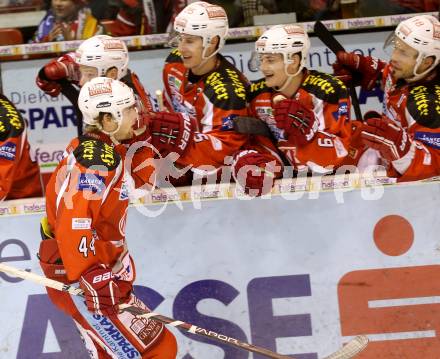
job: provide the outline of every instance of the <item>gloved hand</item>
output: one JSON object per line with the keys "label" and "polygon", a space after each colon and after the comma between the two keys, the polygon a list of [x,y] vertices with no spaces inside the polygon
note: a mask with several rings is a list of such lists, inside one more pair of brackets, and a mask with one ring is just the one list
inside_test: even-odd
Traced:
{"label": "gloved hand", "polygon": [[254,150],[244,150],[235,154],[232,166],[234,179],[244,190],[246,194],[257,196],[265,195],[271,191],[275,178],[275,160],[270,155],[262,154]]}
{"label": "gloved hand", "polygon": [[406,155],[410,149],[411,145],[411,141],[405,129],[401,127],[391,120],[384,116],[379,117],[381,118],[369,118],[365,124],[364,122],[361,134],[362,140],[368,147],[373,148],[379,151],[381,155],[381,157],[391,162],[399,159]]}
{"label": "gloved hand", "polygon": [[293,142],[297,145],[304,145],[313,140],[319,126],[319,122],[313,112],[298,101],[294,99],[285,99],[275,104],[274,107],[276,125],[279,129],[284,130],[285,136],[289,142]]}
{"label": "gloved hand", "polygon": [[381,72],[385,66],[385,63],[373,57],[360,55],[350,52],[339,51],[337,54],[337,61],[332,65],[335,77],[336,76],[347,85],[360,86],[366,90],[370,90],[374,88]]}
{"label": "gloved hand", "polygon": [[41,69],[38,74],[36,80],[38,87],[46,93],[53,97],[58,96],[61,90],[61,85],[57,81],[65,79],[69,81],[79,81],[79,66],[75,62],[73,58],[69,55],[65,55],[55,60],[52,60]]}
{"label": "gloved hand", "polygon": [[107,316],[118,314],[120,297],[121,297],[120,290],[117,284],[118,280],[109,268],[102,264],[92,267],[82,274],[79,281],[80,286],[84,293],[88,310],[96,314]]}
{"label": "gloved hand", "polygon": [[165,156],[171,152],[177,152],[180,156],[184,154],[189,144],[193,141],[194,131],[194,125],[189,117],[185,114],[180,113],[158,112],[149,117],[149,127],[153,146],[160,152],[162,156]]}

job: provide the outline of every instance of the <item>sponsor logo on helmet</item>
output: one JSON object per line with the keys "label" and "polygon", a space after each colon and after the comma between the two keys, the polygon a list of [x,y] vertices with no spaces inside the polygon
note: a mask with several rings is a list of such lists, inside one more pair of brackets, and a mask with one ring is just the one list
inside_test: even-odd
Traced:
{"label": "sponsor logo on helmet", "polygon": [[217,6],[209,6],[211,7],[206,7],[207,14],[210,20],[211,19],[217,19],[221,18],[222,19],[226,19],[226,15],[224,11],[221,7]]}
{"label": "sponsor logo on helmet", "polygon": [[92,97],[101,95],[106,94],[112,94],[112,87],[110,81],[106,81],[106,82],[94,84],[93,85],[89,87],[89,95]]}
{"label": "sponsor logo on helmet", "polygon": [[303,28],[299,26],[293,25],[287,25],[283,27],[283,28],[287,34],[291,35],[296,34],[306,35],[305,34],[305,32]]}
{"label": "sponsor logo on helmet", "polygon": [[115,50],[124,50],[124,46],[121,40],[115,39],[107,39],[102,41],[104,46],[104,50],[112,51]]}
{"label": "sponsor logo on helmet", "polygon": [[259,48],[264,48],[266,45],[266,40],[258,40],[256,43],[256,47]]}
{"label": "sponsor logo on helmet", "polygon": [[96,105],[96,108],[106,108],[111,106],[111,103],[107,101],[103,101],[105,102],[101,102]]}
{"label": "sponsor logo on helmet", "polygon": [[185,28],[187,23],[187,20],[186,19],[178,18],[175,21],[175,25],[176,27],[180,27]]}
{"label": "sponsor logo on helmet", "polygon": [[434,39],[439,40],[440,40],[440,25],[436,24],[434,24],[433,29],[434,27],[433,35]]}
{"label": "sponsor logo on helmet", "polygon": [[403,33],[403,35],[407,36],[412,32],[410,28],[403,24],[401,25],[399,30]]}

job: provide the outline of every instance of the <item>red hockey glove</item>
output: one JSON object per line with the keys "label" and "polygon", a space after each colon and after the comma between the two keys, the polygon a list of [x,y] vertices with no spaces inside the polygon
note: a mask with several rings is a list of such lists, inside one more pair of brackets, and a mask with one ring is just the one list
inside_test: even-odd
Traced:
{"label": "red hockey glove", "polygon": [[37,75],[36,82],[37,86],[43,91],[52,97],[56,97],[60,94],[61,90],[61,86],[59,83],[52,81],[48,81],[43,79],[38,76]]}
{"label": "red hockey glove", "polygon": [[51,96],[54,97],[58,96],[61,90],[61,85],[56,81],[64,79],[71,81],[79,81],[79,68],[72,57],[68,55],[65,55],[55,60],[52,60],[41,69],[37,77],[36,82],[39,88]]}
{"label": "red hockey glove", "polygon": [[79,283],[84,293],[88,310],[96,314],[108,316],[117,314],[119,309],[120,293],[116,278],[110,269],[101,264],[94,266],[81,275]]}
{"label": "red hockey glove", "polygon": [[410,149],[411,142],[405,129],[404,129],[383,115],[381,118],[371,118],[367,120],[366,125],[364,122],[361,134],[362,140],[367,146],[378,150],[383,158],[389,161],[394,161],[399,159],[406,155]]}
{"label": "red hockey glove", "polygon": [[254,150],[243,150],[234,155],[234,160],[232,164],[233,176],[235,180],[244,190],[246,194],[253,196],[260,196],[269,193],[272,189],[275,177],[275,161],[271,156],[259,153]]}
{"label": "red hockey glove", "polygon": [[152,145],[164,156],[172,152],[175,152],[182,156],[191,142],[192,142],[194,134],[194,126],[190,118],[185,114],[179,113],[157,112],[150,118],[149,123],[150,132],[152,140]]}
{"label": "red hockey glove", "polygon": [[44,66],[44,72],[48,80],[56,80],[65,79],[73,81],[77,81],[79,78],[79,66],[77,65],[72,57],[68,55],[63,56],[50,62]]}
{"label": "red hockey glove", "polygon": [[305,145],[313,139],[319,127],[319,122],[312,111],[304,106],[298,101],[294,99],[285,99],[274,105],[275,117],[276,125],[279,129],[284,130],[286,139],[293,142],[298,145]]}
{"label": "red hockey glove", "polygon": [[332,65],[333,67],[334,75],[337,77],[347,85],[360,86],[364,89],[369,90],[374,88],[381,72],[385,66],[385,63],[373,57],[367,56],[363,56],[350,52],[339,51],[337,54],[337,61]]}

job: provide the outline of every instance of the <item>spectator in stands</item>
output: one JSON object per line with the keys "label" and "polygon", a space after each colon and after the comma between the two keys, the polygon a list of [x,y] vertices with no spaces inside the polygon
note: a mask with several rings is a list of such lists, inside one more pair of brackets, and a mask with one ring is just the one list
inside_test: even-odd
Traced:
{"label": "spectator in stands", "polygon": [[285,0],[241,0],[244,17],[244,25],[246,26],[253,25],[253,16],[263,14],[286,13],[296,12],[297,21],[308,21],[322,19],[339,18],[339,0],[301,0],[297,1]]}
{"label": "spectator in stands", "polygon": [[439,9],[440,1],[438,0],[390,0],[391,3],[395,3],[402,7],[402,8],[407,11],[404,12],[413,12],[411,13],[420,12],[427,12],[436,11]]}
{"label": "spectator in stands", "polygon": [[26,123],[21,114],[10,100],[0,93],[0,201],[4,199],[8,200],[31,197],[42,197],[42,189],[38,163],[31,159],[30,150],[30,146],[27,140]]}
{"label": "spectator in stands", "polygon": [[46,15],[40,23],[32,41],[32,42],[38,42],[65,41],[79,39],[86,39],[103,32],[103,28],[99,24],[97,19],[93,16],[89,7],[85,6],[85,2],[78,0],[52,0],[50,9],[47,11]]}
{"label": "spectator in stands", "polygon": [[175,17],[187,4],[188,0],[148,0],[144,1],[136,0],[104,0],[99,2],[99,6],[91,4],[92,9],[95,15],[100,19],[105,19],[114,12],[110,10],[118,6],[119,10],[115,16],[115,21],[108,30],[112,36],[118,36],[139,35],[155,33],[164,33],[172,29],[172,25]]}

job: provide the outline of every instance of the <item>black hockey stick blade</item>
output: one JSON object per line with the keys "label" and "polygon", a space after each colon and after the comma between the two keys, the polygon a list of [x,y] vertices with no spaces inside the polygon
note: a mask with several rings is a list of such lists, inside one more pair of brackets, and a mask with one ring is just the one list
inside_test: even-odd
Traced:
{"label": "black hockey stick blade", "polygon": [[[314,25],[314,32],[321,41],[336,55],[338,51],[345,51],[344,47],[342,46],[334,36],[321,21],[317,20]],[[359,103],[356,91],[352,85],[348,87],[350,93],[351,101],[355,113],[356,119],[362,121],[362,114]]]}
{"label": "black hockey stick blade", "polygon": [[238,116],[233,119],[233,127],[236,132],[243,134],[260,135],[273,139],[272,133],[266,123],[259,119],[252,117]]}

